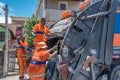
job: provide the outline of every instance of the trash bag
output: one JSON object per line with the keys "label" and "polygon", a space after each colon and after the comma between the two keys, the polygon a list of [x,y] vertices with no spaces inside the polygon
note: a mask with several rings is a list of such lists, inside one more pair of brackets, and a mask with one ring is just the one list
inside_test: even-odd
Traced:
{"label": "trash bag", "polygon": [[64,80],[67,80],[68,78],[69,71],[68,68],[68,64],[64,61],[60,62],[60,63],[57,67],[58,70],[61,74]]}
{"label": "trash bag", "polygon": [[52,58],[52,60],[51,58],[47,64],[46,73],[46,75],[45,80],[52,80],[54,76],[54,74],[56,70],[56,65],[57,61],[56,58]]}

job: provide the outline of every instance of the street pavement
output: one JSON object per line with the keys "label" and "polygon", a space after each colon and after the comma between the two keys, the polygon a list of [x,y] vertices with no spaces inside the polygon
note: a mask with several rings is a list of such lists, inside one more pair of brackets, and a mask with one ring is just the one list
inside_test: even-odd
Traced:
{"label": "street pavement", "polygon": [[[14,75],[12,76],[8,76],[4,78],[1,78],[0,80],[19,80],[19,75]],[[25,80],[29,78],[27,74],[25,76]]]}

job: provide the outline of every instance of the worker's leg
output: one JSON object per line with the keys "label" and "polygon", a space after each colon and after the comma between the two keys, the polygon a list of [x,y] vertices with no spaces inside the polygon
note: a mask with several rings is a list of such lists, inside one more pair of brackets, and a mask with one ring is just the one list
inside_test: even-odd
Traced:
{"label": "worker's leg", "polygon": [[25,74],[27,67],[26,69],[27,65],[27,60],[25,55],[23,58],[23,69]]}
{"label": "worker's leg", "polygon": [[20,73],[19,76],[20,74],[20,79],[24,78],[24,60],[22,56],[18,56],[18,58],[20,69]]}

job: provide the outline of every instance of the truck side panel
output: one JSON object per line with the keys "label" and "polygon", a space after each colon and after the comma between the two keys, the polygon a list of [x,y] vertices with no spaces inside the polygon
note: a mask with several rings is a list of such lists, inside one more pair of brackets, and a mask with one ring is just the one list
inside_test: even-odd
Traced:
{"label": "truck side panel", "polygon": [[113,46],[120,46],[120,11],[117,11],[116,16],[115,26],[114,31],[114,37]]}

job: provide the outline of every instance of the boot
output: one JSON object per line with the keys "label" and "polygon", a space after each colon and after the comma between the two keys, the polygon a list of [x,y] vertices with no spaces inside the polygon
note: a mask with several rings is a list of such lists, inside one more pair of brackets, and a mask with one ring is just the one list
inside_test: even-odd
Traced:
{"label": "boot", "polygon": [[24,80],[24,75],[22,78],[20,75],[19,80]]}

